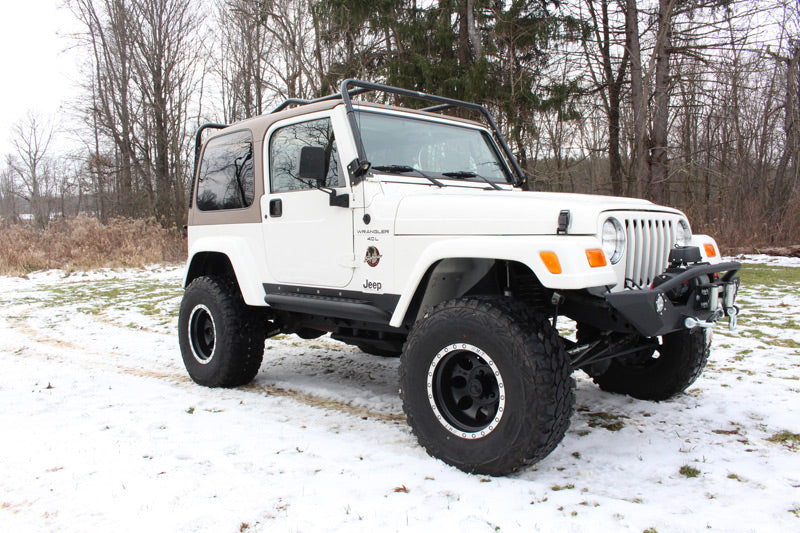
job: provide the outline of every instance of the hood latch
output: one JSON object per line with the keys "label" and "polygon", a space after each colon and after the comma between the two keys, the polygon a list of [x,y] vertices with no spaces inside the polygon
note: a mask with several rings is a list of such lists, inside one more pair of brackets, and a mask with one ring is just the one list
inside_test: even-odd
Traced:
{"label": "hood latch", "polygon": [[558,217],[558,223],[557,234],[562,235],[567,235],[571,219],[571,214],[569,210],[562,210]]}

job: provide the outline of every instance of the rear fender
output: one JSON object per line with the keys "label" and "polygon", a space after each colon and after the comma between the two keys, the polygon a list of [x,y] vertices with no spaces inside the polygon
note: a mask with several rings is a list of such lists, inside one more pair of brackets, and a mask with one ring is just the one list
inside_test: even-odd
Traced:
{"label": "rear fender", "polygon": [[204,254],[215,253],[224,255],[229,261],[245,303],[254,306],[265,306],[264,296],[258,267],[264,263],[263,257],[258,257],[258,248],[254,249],[251,238],[245,237],[205,235],[192,239],[189,251],[189,259],[184,280],[184,287],[191,281],[191,277],[196,270],[195,260],[203,260]]}

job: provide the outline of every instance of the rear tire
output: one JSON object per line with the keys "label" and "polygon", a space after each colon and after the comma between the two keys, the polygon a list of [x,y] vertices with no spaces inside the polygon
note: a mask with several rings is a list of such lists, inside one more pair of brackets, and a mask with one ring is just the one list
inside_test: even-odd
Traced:
{"label": "rear tire", "polygon": [[[682,330],[662,336],[659,346],[654,350],[646,350],[642,353],[613,359],[605,372],[592,378],[605,391],[629,395],[638,399],[656,401],[668,400],[686,390],[701,374],[706,364],[710,351],[710,330],[707,337],[704,329],[698,328],[694,330]],[[579,326],[578,337],[581,340],[583,327]]]}
{"label": "rear tire", "polygon": [[500,298],[462,298],[445,302],[428,311],[413,327],[401,356],[400,369],[401,395],[408,422],[420,443],[430,455],[469,473],[504,475],[541,460],[557,446],[568,428],[574,400],[570,363],[557,333],[543,316],[533,313],[520,303]]}
{"label": "rear tire", "polygon": [[266,334],[266,323],[261,309],[246,306],[235,282],[225,278],[213,276],[203,276],[195,279],[185,289],[179,313],[179,341],[183,360],[190,377],[198,384],[210,387],[235,387],[249,383],[257,374],[262,361]]}

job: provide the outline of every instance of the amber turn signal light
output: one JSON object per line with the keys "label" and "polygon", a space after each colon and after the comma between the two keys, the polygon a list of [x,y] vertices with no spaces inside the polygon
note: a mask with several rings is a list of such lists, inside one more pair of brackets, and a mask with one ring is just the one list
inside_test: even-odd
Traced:
{"label": "amber turn signal light", "polygon": [[711,258],[717,256],[717,253],[715,248],[713,244],[707,243],[708,244],[704,244],[704,247],[707,257]]}
{"label": "amber turn signal light", "polygon": [[607,265],[606,257],[602,249],[589,249],[585,251],[586,256],[591,267],[602,267]]}
{"label": "amber turn signal light", "polygon": [[563,273],[557,255],[553,252],[546,251],[544,252],[540,252],[540,257],[548,270],[552,274],[558,274]]}

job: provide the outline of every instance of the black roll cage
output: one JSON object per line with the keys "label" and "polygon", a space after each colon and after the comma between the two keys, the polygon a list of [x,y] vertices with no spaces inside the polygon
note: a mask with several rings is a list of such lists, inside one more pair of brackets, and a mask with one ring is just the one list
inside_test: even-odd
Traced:
{"label": "black roll cage", "polygon": [[493,134],[518,178],[513,184],[520,187],[525,181],[525,175],[495,122],[486,108],[478,104],[391,86],[354,79],[347,79],[342,82],[340,92],[323,97],[311,100],[292,98],[285,101],[275,108],[272,113],[280,111],[292,105],[303,105],[330,100],[341,99],[344,103],[349,124],[353,133],[357,151],[357,159],[348,164],[348,170],[354,179],[354,185],[370,169],[370,164],[367,158],[361,134],[358,126],[352,101],[352,97],[364,93],[374,91],[384,92],[437,103],[438,105],[423,108],[422,111],[433,112],[459,107],[479,112],[486,119]]}
{"label": "black roll cage", "polygon": [[[349,124],[353,133],[358,157],[347,165],[353,185],[357,184],[369,170],[371,165],[367,158],[360,130],[356,118],[352,100],[353,96],[373,91],[384,92],[437,103],[420,111],[435,112],[458,107],[478,112],[485,118],[496,140],[517,176],[514,186],[520,186],[526,181],[525,175],[488,110],[482,105],[401,88],[355,79],[346,79],[341,84],[340,92],[314,99],[288,98],[268,114],[276,113],[294,105],[303,105],[339,99],[344,103]],[[195,157],[193,178],[196,178],[202,145],[202,132],[207,129],[223,129],[230,125],[215,123],[205,123],[198,128],[195,138]],[[194,179],[192,179],[191,194],[194,194]],[[190,208],[192,201],[190,195]]]}

